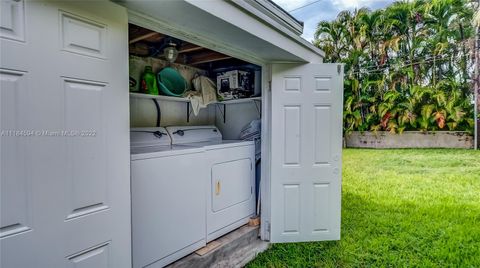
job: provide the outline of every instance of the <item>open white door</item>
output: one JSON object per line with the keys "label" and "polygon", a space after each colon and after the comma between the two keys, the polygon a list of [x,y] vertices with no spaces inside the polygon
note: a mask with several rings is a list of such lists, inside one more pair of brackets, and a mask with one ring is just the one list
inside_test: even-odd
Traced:
{"label": "open white door", "polygon": [[27,267],[131,267],[130,232],[130,209],[128,93],[128,24],[126,9],[108,1],[38,1],[2,0],[0,12],[0,126],[1,130],[0,145],[0,268]]}
{"label": "open white door", "polygon": [[271,242],[292,242],[334,240],[340,239],[341,198],[341,166],[342,132],[343,75],[342,66],[338,64],[274,64],[272,70],[272,109],[271,182],[271,229],[270,238]]}

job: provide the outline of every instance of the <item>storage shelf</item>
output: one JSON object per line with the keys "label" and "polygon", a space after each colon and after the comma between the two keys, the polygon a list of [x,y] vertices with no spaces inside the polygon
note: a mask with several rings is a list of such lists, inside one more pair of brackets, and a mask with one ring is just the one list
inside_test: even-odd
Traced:
{"label": "storage shelf", "polygon": [[261,101],[261,97],[255,97],[251,98],[235,99],[222,101],[216,102],[219,104],[233,104],[244,103],[254,101]]}
{"label": "storage shelf", "polygon": [[140,93],[130,93],[130,97],[133,98],[134,98],[153,99],[169,101],[184,102],[189,102],[191,101],[187,99],[182,97],[178,97],[159,95],[155,95]]}
{"label": "storage shelf", "polygon": [[[261,102],[261,97],[252,97],[254,98],[235,99],[223,101],[215,102],[210,104],[215,104],[215,107],[219,109],[219,110],[222,115],[224,124],[226,121],[226,106],[229,104],[254,103],[260,118],[261,116],[261,109],[260,105],[257,101]],[[187,122],[189,122],[191,113],[190,106],[190,100],[186,98],[180,97],[176,97],[160,95],[154,95],[139,93],[130,93],[130,98],[153,99],[168,101],[181,102],[186,103],[186,112]],[[221,109],[223,106],[223,110]]]}
{"label": "storage shelf", "polygon": [[[160,95],[154,95],[139,93],[130,93],[130,97],[133,98],[154,99],[167,101],[184,102],[190,102],[190,100],[186,98],[181,97],[177,97]],[[223,101],[216,102],[215,104],[236,104],[249,102],[254,101],[261,101],[261,97],[252,97],[254,98],[235,99]]]}

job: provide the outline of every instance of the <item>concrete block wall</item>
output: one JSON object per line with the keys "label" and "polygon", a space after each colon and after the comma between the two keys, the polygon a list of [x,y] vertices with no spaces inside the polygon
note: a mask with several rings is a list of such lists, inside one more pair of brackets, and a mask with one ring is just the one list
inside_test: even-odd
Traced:
{"label": "concrete block wall", "polygon": [[401,134],[394,134],[387,132],[353,132],[346,135],[345,139],[346,147],[355,148],[461,148],[468,149],[473,148],[473,136],[465,132],[446,131],[430,132],[408,131]]}

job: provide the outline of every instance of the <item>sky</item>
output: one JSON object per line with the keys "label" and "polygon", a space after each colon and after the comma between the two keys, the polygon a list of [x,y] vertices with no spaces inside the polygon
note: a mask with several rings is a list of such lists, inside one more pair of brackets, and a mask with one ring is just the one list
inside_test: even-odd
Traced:
{"label": "sky", "polygon": [[[326,20],[330,21],[334,19],[340,11],[348,9],[353,10],[356,8],[367,7],[373,10],[385,7],[394,2],[394,0],[318,0],[272,0],[284,9],[292,14],[297,19],[304,22],[304,31],[302,37],[309,41],[314,40],[314,32],[319,21]],[[310,3],[312,4],[294,11],[294,9],[304,6]]]}

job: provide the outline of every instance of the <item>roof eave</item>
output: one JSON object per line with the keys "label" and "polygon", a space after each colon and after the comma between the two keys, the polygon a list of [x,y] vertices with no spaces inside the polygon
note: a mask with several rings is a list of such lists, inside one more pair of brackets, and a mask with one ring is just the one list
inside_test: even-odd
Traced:
{"label": "roof eave", "polygon": [[246,2],[274,20],[278,23],[284,26],[290,30],[300,36],[303,32],[304,26],[303,28],[303,23],[295,18],[285,10],[270,0],[246,0],[243,2]]}
{"label": "roof eave", "polygon": [[232,0],[232,3],[246,11],[260,20],[266,23],[276,30],[282,33],[301,45],[324,58],[326,53],[300,36],[303,32],[303,25],[286,11],[271,1],[269,0]]}

